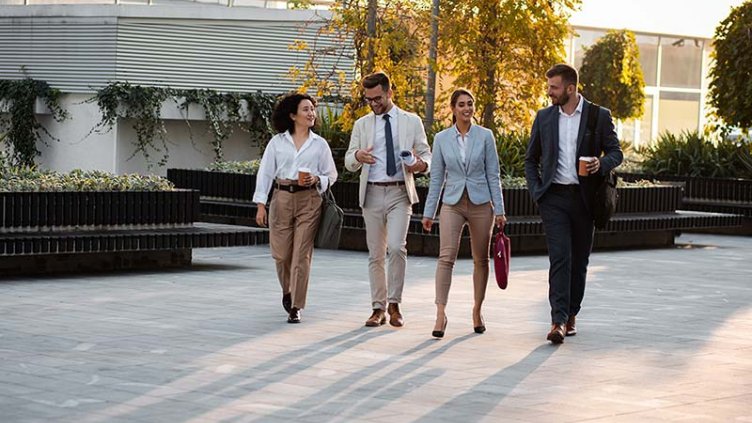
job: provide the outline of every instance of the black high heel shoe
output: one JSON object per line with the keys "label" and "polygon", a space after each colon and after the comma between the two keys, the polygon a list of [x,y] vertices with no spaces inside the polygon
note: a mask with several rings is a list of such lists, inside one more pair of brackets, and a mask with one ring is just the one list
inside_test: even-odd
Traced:
{"label": "black high heel shoe", "polygon": [[438,331],[436,330],[432,331],[432,336],[436,338],[443,338],[443,337],[445,333],[448,321],[446,314],[444,317],[444,323],[442,329],[443,330]]}
{"label": "black high heel shoe", "polygon": [[477,326],[476,326],[473,328],[475,333],[480,334],[484,333],[486,330],[485,324],[484,324],[482,316],[481,317],[481,325]]}

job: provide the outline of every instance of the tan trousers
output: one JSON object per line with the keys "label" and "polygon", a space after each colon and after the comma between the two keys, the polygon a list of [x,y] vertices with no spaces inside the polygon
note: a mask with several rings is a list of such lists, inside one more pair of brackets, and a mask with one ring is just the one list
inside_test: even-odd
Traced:
{"label": "tan trousers", "polygon": [[[366,240],[369,252],[369,278],[371,290],[372,308],[385,310],[388,303],[401,303],[404,284],[407,251],[406,240],[412,209],[404,186],[384,186],[368,185],[364,204],[362,211],[366,229]],[[385,266],[388,261],[388,279]]]}
{"label": "tan trousers", "polygon": [[276,264],[277,274],[283,293],[291,293],[292,299],[292,308],[305,309],[308,284],[313,250],[314,238],[318,227],[321,211],[322,200],[317,190],[312,189],[293,193],[277,190],[272,197],[269,214],[271,252]]}
{"label": "tan trousers", "polygon": [[466,191],[456,205],[443,205],[439,216],[440,249],[435,278],[436,288],[436,304],[447,304],[452,277],[452,273],[458,252],[459,246],[464,225],[468,223],[471,241],[471,248],[474,264],[473,279],[475,304],[478,305],[482,303],[485,297],[489,274],[489,250],[494,221],[493,209],[491,203],[476,205],[470,202]]}

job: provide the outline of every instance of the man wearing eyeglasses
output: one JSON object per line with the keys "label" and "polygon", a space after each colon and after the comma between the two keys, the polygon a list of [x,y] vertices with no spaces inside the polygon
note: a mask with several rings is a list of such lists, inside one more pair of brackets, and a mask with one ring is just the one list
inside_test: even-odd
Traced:
{"label": "man wearing eyeglasses", "polygon": [[[373,112],[355,121],[348,150],[345,157],[345,167],[353,173],[361,168],[359,197],[366,228],[366,239],[369,252],[369,277],[373,312],[364,324],[370,327],[380,326],[386,323],[387,312],[391,326],[400,327],[405,323],[399,307],[401,302],[405,276],[406,256],[406,238],[412,210],[411,205],[418,202],[413,173],[428,173],[431,154],[422,122],[418,116],[399,109],[392,101],[393,93],[388,75],[378,72],[363,78],[364,98]],[[411,151],[416,160],[413,164],[400,158],[400,151]]]}

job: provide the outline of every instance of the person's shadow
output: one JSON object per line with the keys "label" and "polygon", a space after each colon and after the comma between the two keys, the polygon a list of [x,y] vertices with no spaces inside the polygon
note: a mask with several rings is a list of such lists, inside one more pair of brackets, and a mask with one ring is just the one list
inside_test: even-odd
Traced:
{"label": "person's shadow", "polygon": [[[426,348],[437,343],[436,339],[427,340],[395,356],[376,362],[350,374],[317,393],[290,405],[284,410],[261,417],[257,421],[279,420],[296,415],[299,419],[320,412],[337,416],[341,419],[356,418],[385,407],[388,403],[401,398],[442,375],[444,369],[429,369],[420,371],[432,361],[456,345],[474,336],[472,333],[452,340],[424,354],[419,354]],[[353,387],[375,374],[381,373],[384,369],[406,357],[411,359],[403,364],[390,370],[379,377],[361,386]]]}
{"label": "person's shadow", "polygon": [[531,374],[535,372],[557,349],[549,344],[544,344],[537,347],[520,361],[502,369],[470,388],[464,393],[456,396],[415,421],[425,423],[440,421],[453,413],[472,403],[474,413],[463,415],[463,423],[479,421],[489,415],[499,403]]}

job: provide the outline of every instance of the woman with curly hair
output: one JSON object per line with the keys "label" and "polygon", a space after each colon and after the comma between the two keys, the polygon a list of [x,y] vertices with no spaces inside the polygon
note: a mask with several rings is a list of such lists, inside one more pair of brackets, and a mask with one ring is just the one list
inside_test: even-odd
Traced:
{"label": "woman with curly hair", "polygon": [[[325,192],[336,180],[338,176],[329,146],[326,140],[312,131],[316,120],[316,100],[307,94],[293,93],[285,96],[277,103],[272,115],[273,126],[279,133],[270,140],[264,152],[257,176],[256,188],[253,199],[257,206],[256,222],[261,227],[269,226],[271,252],[276,264],[278,278],[283,291],[282,304],[288,315],[287,323],[300,323],[302,310],[305,306],[315,236],[319,222],[322,203],[321,193]],[[268,215],[266,208],[269,191],[274,188]]]}

